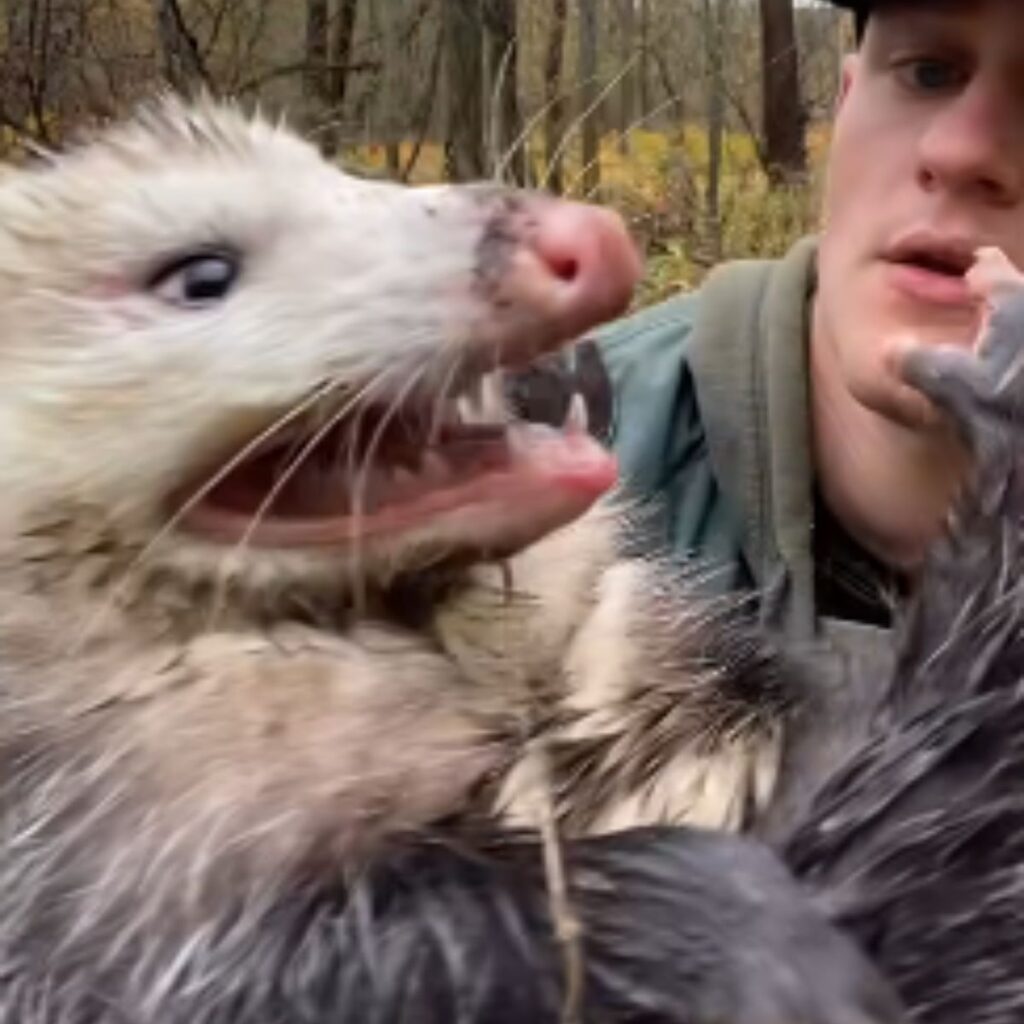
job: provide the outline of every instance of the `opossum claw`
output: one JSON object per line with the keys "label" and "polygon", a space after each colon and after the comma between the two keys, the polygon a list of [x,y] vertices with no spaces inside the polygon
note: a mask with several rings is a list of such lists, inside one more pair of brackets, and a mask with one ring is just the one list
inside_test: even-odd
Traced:
{"label": "opossum claw", "polygon": [[983,456],[992,449],[994,441],[1012,431],[1024,431],[1024,286],[1012,290],[1004,288],[996,295],[983,334],[974,351],[952,346],[917,347],[905,355],[902,371],[907,382],[917,388],[949,415],[977,456]]}

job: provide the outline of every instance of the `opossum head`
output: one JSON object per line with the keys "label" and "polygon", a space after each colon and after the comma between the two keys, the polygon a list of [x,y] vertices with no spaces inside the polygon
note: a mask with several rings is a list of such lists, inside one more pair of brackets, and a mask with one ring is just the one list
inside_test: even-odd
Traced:
{"label": "opossum head", "polygon": [[345,587],[354,575],[377,581],[442,560],[507,554],[576,516],[612,484],[615,464],[586,434],[510,424],[483,383],[492,370],[526,362],[624,308],[637,277],[638,260],[619,221],[607,212],[484,186],[405,188],[344,175],[297,136],[224,107],[161,101],[125,124],[35,168],[15,172],[0,185],[0,372],[0,462],[8,530],[46,535],[75,529],[77,549],[92,544],[152,567],[259,582],[318,579],[325,587]]}

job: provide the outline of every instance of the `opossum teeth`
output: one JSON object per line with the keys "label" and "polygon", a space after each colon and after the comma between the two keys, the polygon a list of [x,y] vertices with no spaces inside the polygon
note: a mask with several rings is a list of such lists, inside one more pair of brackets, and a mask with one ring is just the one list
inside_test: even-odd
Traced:
{"label": "opossum teeth", "polygon": [[588,428],[588,413],[585,399],[580,392],[574,392],[568,406],[567,412],[563,427],[566,432],[585,433]]}
{"label": "opossum teeth", "polygon": [[520,423],[508,431],[506,442],[508,452],[513,459],[526,457],[530,456],[536,443],[558,435],[551,427],[530,423]]}
{"label": "opossum teeth", "polygon": [[457,421],[464,423],[473,422],[477,414],[474,405],[473,400],[467,396],[462,396],[457,399],[455,404]]}
{"label": "opossum teeth", "polygon": [[485,398],[486,374],[476,379],[469,393],[472,395],[474,407],[481,412],[485,409]]}
{"label": "opossum teeth", "polygon": [[455,421],[467,424],[506,422],[509,417],[504,395],[500,372],[495,371],[479,377],[455,403]]}

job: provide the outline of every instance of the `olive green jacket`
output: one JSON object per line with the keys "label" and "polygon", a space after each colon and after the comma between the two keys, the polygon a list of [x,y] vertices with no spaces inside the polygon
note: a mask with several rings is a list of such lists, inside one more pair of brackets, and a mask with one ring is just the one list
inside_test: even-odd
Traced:
{"label": "olive green jacket", "polygon": [[[784,776],[791,781],[777,795],[773,811],[759,827],[768,835],[796,817],[820,779],[832,770],[860,739],[892,670],[892,634],[886,627],[820,609],[816,586],[829,575],[816,572],[814,535],[816,514],[808,376],[809,317],[815,286],[815,242],[806,238],[779,260],[727,263],[712,273],[698,293],[675,298],[608,327],[597,339],[615,392],[611,437],[627,490],[657,505],[670,549],[716,570],[706,575],[718,592],[747,587],[759,597],[762,623],[784,635],[813,673],[814,686],[806,693],[786,743]],[[836,565],[845,565],[845,543],[833,543],[832,518],[823,514],[817,528],[827,530],[817,557],[830,566],[833,546],[844,550]]]}
{"label": "olive green jacket", "polygon": [[669,300],[609,327],[598,338],[614,386],[615,408],[611,442],[619,458],[624,485],[636,496],[657,498],[670,547],[681,555],[697,557],[714,567],[713,580],[722,589],[753,587],[762,597],[763,616],[795,639],[809,639],[815,632],[814,573],[812,549],[813,497],[807,374],[808,313],[815,283],[813,239],[805,239],[779,261],[743,261],[726,264],[712,272],[699,292]]}

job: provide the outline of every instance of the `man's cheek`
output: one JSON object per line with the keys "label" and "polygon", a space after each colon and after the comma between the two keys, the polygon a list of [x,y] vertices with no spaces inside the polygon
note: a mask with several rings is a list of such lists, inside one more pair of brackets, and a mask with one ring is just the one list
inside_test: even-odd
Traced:
{"label": "man's cheek", "polygon": [[944,416],[922,393],[905,382],[902,369],[907,353],[924,345],[913,331],[903,330],[882,338],[877,348],[876,363],[878,412],[908,429],[930,431],[945,428]]}

